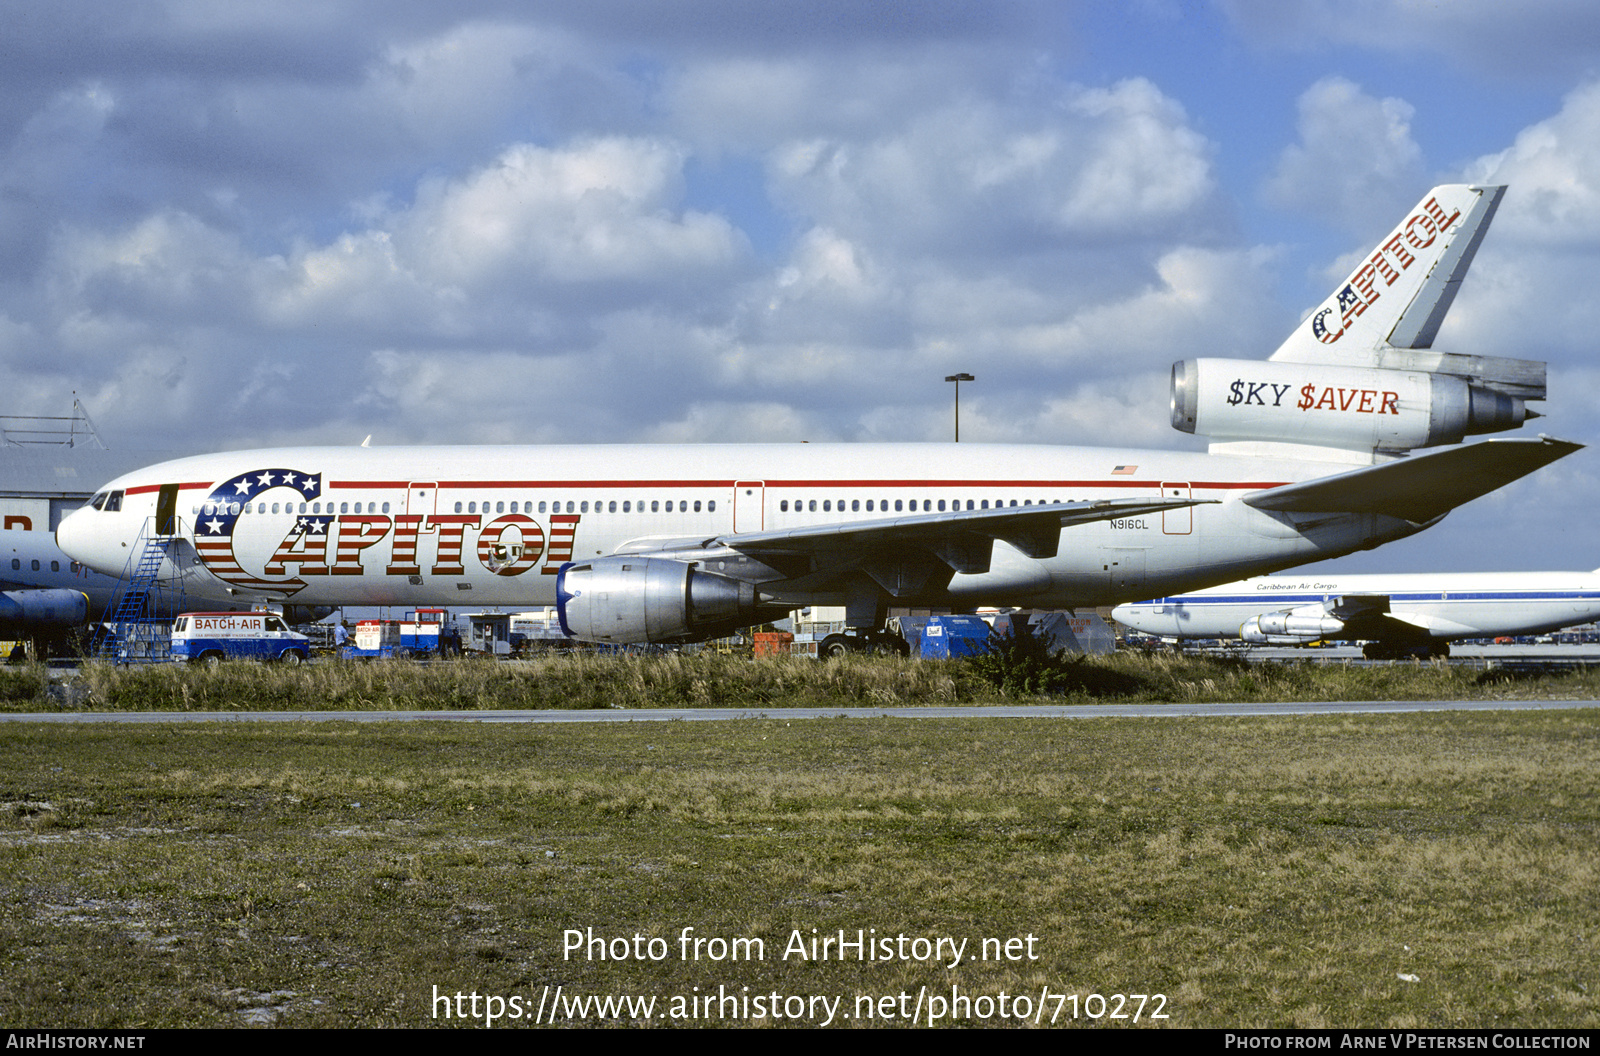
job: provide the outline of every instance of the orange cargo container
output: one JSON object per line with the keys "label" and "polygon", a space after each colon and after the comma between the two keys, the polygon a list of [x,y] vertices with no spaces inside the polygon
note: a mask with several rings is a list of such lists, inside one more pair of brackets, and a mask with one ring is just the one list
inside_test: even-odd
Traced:
{"label": "orange cargo container", "polygon": [[769,656],[784,655],[789,654],[794,637],[792,633],[786,632],[758,632],[754,635],[753,656]]}

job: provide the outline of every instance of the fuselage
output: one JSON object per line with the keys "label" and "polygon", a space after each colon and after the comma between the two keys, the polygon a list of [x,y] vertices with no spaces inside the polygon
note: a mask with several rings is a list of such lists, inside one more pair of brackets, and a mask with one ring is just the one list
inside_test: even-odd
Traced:
{"label": "fuselage", "polygon": [[1341,598],[1386,597],[1389,616],[1442,641],[1479,637],[1536,634],[1600,619],[1600,572],[1529,572],[1266,576],[1183,594],[1119,605],[1112,611],[1116,621],[1143,633],[1178,638],[1237,638],[1245,622],[1264,614],[1289,610],[1309,611],[1336,603]]}
{"label": "fuselage", "polygon": [[0,532],[0,590],[9,591],[31,589],[71,589],[87,594],[92,605],[97,602],[103,607],[109,600],[118,582],[116,578],[98,573],[73,560],[60,550],[51,534],[44,531],[6,529]]}
{"label": "fuselage", "polygon": [[[56,536],[64,552],[102,572],[122,577],[140,539],[164,519],[175,539],[162,575],[186,577],[198,593],[325,605],[545,605],[554,603],[556,575],[565,562],[699,539],[794,527],[1088,499],[1170,495],[1214,503],[1063,529],[1057,556],[1035,560],[1000,542],[986,572],[960,575],[906,602],[955,605],[1024,604],[1067,607],[1148,597],[1331,557],[1412,533],[1423,526],[1377,514],[1294,515],[1256,510],[1237,500],[1253,491],[1340,472],[1349,465],[1175,452],[962,444],[792,445],[365,448],[292,448],[229,453],[175,460],[119,477],[61,523]],[[828,596],[799,587],[789,600],[782,584],[769,584],[774,600],[828,604]]]}

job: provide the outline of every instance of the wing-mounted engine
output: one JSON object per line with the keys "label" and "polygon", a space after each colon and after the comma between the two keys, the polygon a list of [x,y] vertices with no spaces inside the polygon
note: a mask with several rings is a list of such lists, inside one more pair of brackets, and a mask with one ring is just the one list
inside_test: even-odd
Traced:
{"label": "wing-mounted engine", "polygon": [[1342,595],[1324,602],[1302,605],[1250,617],[1240,626],[1239,637],[1247,643],[1258,644],[1293,645],[1328,639],[1344,639],[1376,637],[1387,624],[1386,617],[1391,607],[1388,595]]}
{"label": "wing-mounted engine", "polygon": [[557,580],[558,616],[564,633],[580,640],[604,643],[675,643],[700,641],[725,635],[765,619],[769,612],[761,607],[754,584],[702,570],[697,563],[665,557],[618,555],[563,566]]}
{"label": "wing-mounted engine", "polygon": [[0,592],[0,633],[8,637],[21,637],[44,630],[62,630],[83,626],[89,622],[89,599],[80,591],[61,588],[39,588]]}
{"label": "wing-mounted engine", "polygon": [[1345,627],[1345,621],[1333,615],[1322,605],[1312,605],[1257,615],[1246,620],[1240,627],[1239,636],[1243,641],[1253,644],[1300,644],[1339,636]]}

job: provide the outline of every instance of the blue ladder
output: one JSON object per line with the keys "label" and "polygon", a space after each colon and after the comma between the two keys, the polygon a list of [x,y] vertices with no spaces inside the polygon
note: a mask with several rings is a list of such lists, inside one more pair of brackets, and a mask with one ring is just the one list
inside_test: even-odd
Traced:
{"label": "blue ladder", "polygon": [[150,616],[150,602],[153,596],[159,602],[161,593],[159,574],[173,536],[154,535],[148,520],[134,545],[123,579],[125,587],[111,598],[91,653],[94,657],[120,663],[160,662],[170,659],[170,621]]}

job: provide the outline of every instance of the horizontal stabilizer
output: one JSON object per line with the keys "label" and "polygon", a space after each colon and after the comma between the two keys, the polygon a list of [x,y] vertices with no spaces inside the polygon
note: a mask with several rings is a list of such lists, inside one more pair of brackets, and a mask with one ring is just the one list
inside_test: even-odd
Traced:
{"label": "horizontal stabilizer", "polygon": [[1340,474],[1253,493],[1242,498],[1245,503],[1257,509],[1297,513],[1324,512],[1371,513],[1397,517],[1416,523],[1427,523],[1462,504],[1497,489],[1575,451],[1584,445],[1542,436],[1537,439],[1499,439],[1400,459]]}

